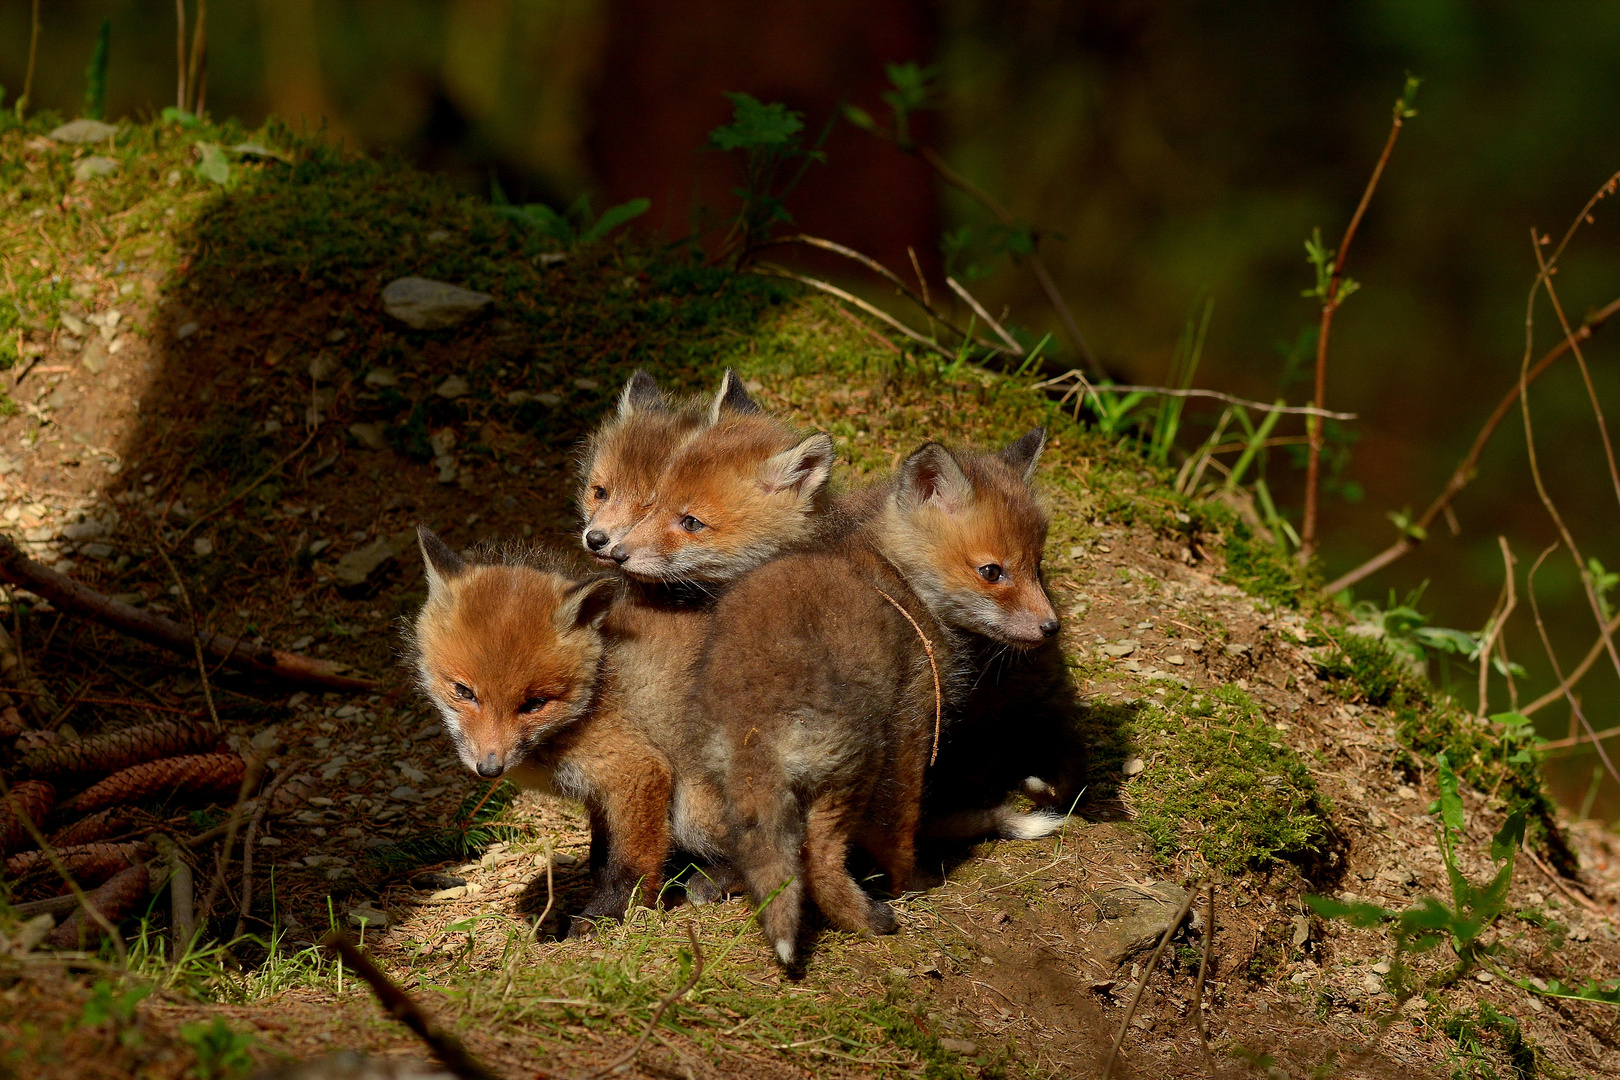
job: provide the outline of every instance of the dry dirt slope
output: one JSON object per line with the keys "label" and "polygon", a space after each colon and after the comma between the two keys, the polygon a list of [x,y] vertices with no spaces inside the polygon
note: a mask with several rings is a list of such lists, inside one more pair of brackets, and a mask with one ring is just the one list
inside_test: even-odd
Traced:
{"label": "dry dirt slope", "polygon": [[[18,321],[5,332],[23,364],[0,435],[5,530],[45,562],[150,610],[180,612],[182,584],[208,627],[340,660],[381,681],[375,694],[307,696],[215,675],[222,717],[241,734],[280,724],[274,774],[293,777],[254,847],[259,884],[244,927],[276,943],[181,967],[122,1019],[97,1005],[118,984],[97,967],[6,959],[0,1066],[25,1075],[179,1075],[243,1046],[261,1065],[349,1046],[391,1055],[419,1052],[354,983],[306,948],[329,920],[365,921],[380,960],[490,1061],[511,1074],[583,1075],[618,1055],[685,971],[684,927],[697,932],[707,966],[633,1067],[645,1076],[761,1074],[1095,1075],[1142,972],[1142,942],[1196,879],[1219,881],[1204,1015],[1223,1075],[1600,1075],[1620,1072],[1613,1015],[1594,1005],[1544,1004],[1501,982],[1473,982],[1409,1002],[1373,1052],[1359,1056],[1391,1001],[1378,968],[1388,949],[1379,934],[1326,925],[1304,913],[1302,892],[1350,893],[1395,907],[1446,888],[1430,816],[1436,749],[1452,746],[1496,799],[1469,791],[1473,876],[1515,781],[1493,765],[1493,739],[1420,693],[1343,662],[1288,571],[1224,510],[1174,497],[1130,452],[1102,445],[1013,381],[968,369],[946,376],[824,304],[626,245],[562,252],[416,175],[330,154],[273,130],[256,135],[291,163],[238,161],[223,187],[192,172],[194,141],[237,142],[242,132],[125,127],[109,149],[53,144],[40,128],[0,132],[8,212],[0,252]],[[787,983],[770,967],[742,904],[647,911],[589,941],[534,940],[527,919],[579,900],[585,835],[573,809],[525,797],[458,851],[442,835],[474,788],[413,696],[396,662],[395,619],[421,596],[412,560],[385,556],[357,581],[339,572],[424,519],[460,544],[508,536],[567,543],[570,454],[636,364],[679,386],[707,386],[725,363],[744,369],[772,408],[840,438],[852,483],[930,435],[991,444],[1041,420],[1055,431],[1042,472],[1055,511],[1048,565],[1095,749],[1086,803],[1057,840],[937,852],[928,887],[900,901],[903,933],[877,942],[823,935],[803,982]],[[15,696],[38,743],[145,720],[153,709],[204,712],[196,669],[25,601],[6,616],[26,665],[61,708]],[[1611,922],[1614,878],[1607,836],[1575,834],[1584,884],[1562,881],[1522,859],[1497,936],[1525,975],[1613,978],[1620,963]],[[1200,1075],[1191,992],[1203,915],[1166,956],[1128,1030],[1120,1075]],[[495,313],[455,332],[408,333],[379,312],[380,285],[411,272],[493,292]],[[182,801],[151,808],[178,835],[204,830],[220,814]],[[120,162],[112,175],[74,180],[72,164],[96,152]],[[237,919],[233,887],[215,931],[228,936]]]}

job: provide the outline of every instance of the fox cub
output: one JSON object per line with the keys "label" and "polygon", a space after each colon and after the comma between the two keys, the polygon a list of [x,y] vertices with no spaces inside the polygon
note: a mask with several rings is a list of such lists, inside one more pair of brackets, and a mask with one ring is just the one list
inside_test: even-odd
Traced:
{"label": "fox cub", "polygon": [[620,916],[635,899],[650,903],[658,894],[671,844],[704,857],[719,858],[724,815],[702,778],[697,756],[703,741],[687,705],[691,670],[698,657],[708,619],[702,612],[653,604],[606,575],[577,579],[514,554],[499,562],[468,563],[423,526],[418,532],[430,591],[409,638],[419,686],[439,712],[465,766],[488,780],[506,775],[517,784],[581,801],[590,816],[593,894],[570,928],[576,933],[597,916]]}
{"label": "fox cub", "polygon": [[708,409],[670,404],[645,372],[636,371],[622,392],[617,412],[588,443],[579,507],[586,522],[581,541],[598,562],[644,582],[710,585],[725,583],[809,537],[827,504],[827,485],[834,459],[833,439],[823,431],[804,437],[763,412],[748,394],[734,371],[728,369]]}
{"label": "fox cub", "polygon": [[1057,620],[1039,577],[1046,522],[1027,481],[1045,440],[1038,429],[994,455],[954,453],[935,442],[908,456],[865,520],[823,550],[785,555],[745,575],[718,600],[691,700],[711,730],[706,764],[715,787],[724,792],[728,845],[757,907],[767,939],[784,966],[795,964],[803,905],[808,896],[836,928],[886,934],[897,928],[893,910],[865,894],[845,863],[852,845],[871,855],[897,894],[908,886],[938,708],[953,713],[970,688],[964,635],[981,635],[1017,649],[1034,647],[1057,633]]}

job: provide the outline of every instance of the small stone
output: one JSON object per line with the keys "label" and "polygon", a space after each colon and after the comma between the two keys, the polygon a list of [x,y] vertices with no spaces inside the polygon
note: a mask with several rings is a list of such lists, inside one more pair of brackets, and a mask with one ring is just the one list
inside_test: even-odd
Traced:
{"label": "small stone", "polygon": [[211,556],[214,552],[214,545],[212,539],[205,537],[199,537],[193,541],[193,549],[195,554],[199,556]]}
{"label": "small stone", "polygon": [[438,330],[460,325],[493,303],[492,296],[445,283],[412,276],[394,280],[382,290],[383,305],[387,314],[416,330]]}
{"label": "small stone", "polygon": [[347,917],[350,923],[358,929],[380,930],[390,925],[386,913],[368,905],[359,905],[348,910]]}
{"label": "small stone", "polygon": [[458,461],[455,456],[446,454],[436,457],[433,462],[434,466],[438,469],[437,482],[444,485],[454,484],[459,475]]}
{"label": "small stone", "polygon": [[1236,657],[1248,655],[1251,651],[1250,645],[1239,643],[1229,643],[1224,647],[1224,651],[1227,655]]}
{"label": "small stone", "polygon": [[536,395],[535,400],[544,406],[553,408],[561,404],[562,399],[560,395],[550,392],[544,392]]}
{"label": "small stone", "polygon": [[344,340],[347,336],[347,330],[339,328],[331,331],[324,337],[327,343],[335,344]]}
{"label": "small stone", "polygon": [[59,126],[49,133],[48,137],[54,141],[73,144],[81,144],[103,142],[114,136],[118,130],[116,126],[95,119],[81,118]]}
{"label": "small stone", "polygon": [[177,328],[175,337],[179,340],[184,340],[194,335],[199,330],[199,323],[194,321],[187,321]]}
{"label": "small stone", "polygon": [[73,334],[81,338],[88,336],[88,326],[84,321],[69,313],[63,312],[59,314],[59,319],[63,327]]}
{"label": "small stone", "polygon": [[58,338],[57,343],[58,348],[66,352],[77,352],[83,347],[83,343],[79,338],[65,334]]}
{"label": "small stone", "polygon": [[382,451],[388,449],[388,443],[381,424],[373,422],[357,422],[349,426],[349,432],[361,446],[368,450],[375,451]]}
{"label": "small stone", "polygon": [[1085,547],[1077,545],[1070,548],[1068,554],[1071,559],[1081,559],[1085,553]]}
{"label": "small stone", "polygon": [[1374,994],[1381,993],[1383,989],[1383,982],[1379,975],[1369,972],[1363,976],[1362,985],[1362,989],[1368,994]]}
{"label": "small stone", "polygon": [[1101,650],[1105,655],[1115,658],[1126,658],[1136,651],[1138,643],[1130,640],[1122,640],[1114,644],[1103,646]]}
{"label": "small stone", "polygon": [[1310,917],[1305,915],[1296,915],[1292,920],[1293,929],[1292,944],[1296,947],[1303,946],[1310,937],[1311,923]]}
{"label": "small stone", "polygon": [[578,856],[568,852],[559,852],[553,852],[552,859],[553,863],[559,866],[568,866],[577,864],[579,860]]}
{"label": "small stone", "polygon": [[373,390],[397,386],[399,382],[397,374],[391,369],[384,367],[376,367],[368,371],[364,378],[364,385],[368,388]]}
{"label": "small stone", "polygon": [[115,159],[98,155],[93,155],[81,159],[74,163],[73,171],[75,178],[80,181],[88,181],[101,176],[109,175],[119,169],[120,163]]}
{"label": "small stone", "polygon": [[1416,799],[1418,795],[1417,791],[1409,785],[1402,784],[1397,787],[1396,791],[1396,795],[1400,798],[1408,800]]}
{"label": "small stone", "polygon": [[1144,771],[1145,767],[1145,762],[1140,756],[1132,756],[1125,761],[1121,768],[1122,775],[1129,777],[1138,775]]}
{"label": "small stone", "polygon": [[450,239],[452,234],[448,231],[443,229],[434,229],[425,234],[424,238],[425,242],[432,244],[442,243]]}
{"label": "small stone", "polygon": [[99,375],[103,370],[109,357],[109,353],[105,343],[98,338],[91,338],[80,354],[80,364],[92,375]]}
{"label": "small stone", "polygon": [[505,401],[512,406],[520,406],[532,400],[533,396],[528,391],[520,390],[509,391],[505,396]]}
{"label": "small stone", "polygon": [[111,557],[114,553],[114,548],[109,544],[98,542],[92,542],[80,545],[79,554],[92,559],[103,560]]}
{"label": "small stone", "polygon": [[461,376],[449,376],[434,390],[437,395],[448,400],[455,400],[466,396],[472,391],[469,382]]}
{"label": "small stone", "polygon": [[415,546],[416,540],[414,531],[407,530],[387,537],[378,537],[366,546],[345,554],[339,561],[334,571],[334,581],[341,588],[351,588],[361,585],[380,567],[394,558],[400,553]]}
{"label": "small stone", "polygon": [[1392,963],[1388,960],[1383,960],[1373,964],[1371,970],[1375,973],[1382,975],[1388,974],[1392,968]]}
{"label": "small stone", "polygon": [[978,1045],[970,1041],[953,1038],[941,1038],[939,1041],[942,1048],[950,1052],[963,1055],[973,1055],[978,1053]]}
{"label": "small stone", "polygon": [[1186,648],[1190,651],[1196,653],[1201,653],[1204,647],[1203,642],[1194,640],[1186,642]]}
{"label": "small stone", "polygon": [[439,890],[431,894],[429,898],[431,900],[440,901],[457,899],[465,895],[467,891],[467,885],[461,885]]}
{"label": "small stone", "polygon": [[424,796],[412,787],[401,785],[394,788],[390,793],[390,798],[398,801],[416,804],[424,802]]}
{"label": "small stone", "polygon": [[573,380],[574,386],[581,390],[594,390],[599,388],[600,384],[598,380],[587,377],[581,377]]}
{"label": "small stone", "polygon": [[308,374],[315,380],[319,382],[328,382],[341,371],[342,365],[337,359],[323,350],[311,359],[307,367]]}
{"label": "small stone", "polygon": [[1490,983],[1494,981],[1495,977],[1492,973],[1485,971],[1477,971],[1474,975],[1475,980],[1481,983]]}
{"label": "small stone", "polygon": [[1172,654],[1165,657],[1165,661],[1170,664],[1178,666],[1183,666],[1186,662],[1185,657],[1178,654]]}

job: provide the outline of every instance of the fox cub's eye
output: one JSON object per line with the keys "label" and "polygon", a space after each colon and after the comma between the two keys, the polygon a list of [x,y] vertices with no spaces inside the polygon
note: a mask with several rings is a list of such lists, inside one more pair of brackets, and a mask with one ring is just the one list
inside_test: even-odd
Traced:
{"label": "fox cub's eye", "polygon": [[1001,580],[1005,575],[1003,568],[1000,565],[991,563],[977,568],[977,571],[984,580],[990,583],[995,583]]}
{"label": "fox cub's eye", "polygon": [[548,699],[541,697],[531,697],[522,702],[517,711],[521,714],[526,714],[540,711],[548,702]]}
{"label": "fox cub's eye", "polygon": [[454,684],[455,692],[458,698],[465,701],[476,702],[477,698],[475,692],[469,687],[464,684],[458,682]]}
{"label": "fox cub's eye", "polygon": [[692,515],[686,515],[680,520],[680,525],[683,530],[689,533],[697,533],[706,528],[706,524]]}
{"label": "fox cub's eye", "polygon": [[597,485],[592,488],[592,496],[598,501],[606,499],[608,495],[608,490],[603,486]]}

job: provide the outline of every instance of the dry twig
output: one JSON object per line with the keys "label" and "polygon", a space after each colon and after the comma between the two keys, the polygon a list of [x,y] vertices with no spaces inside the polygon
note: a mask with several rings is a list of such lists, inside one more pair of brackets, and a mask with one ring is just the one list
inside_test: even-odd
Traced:
{"label": "dry twig", "polygon": [[[1390,133],[1358,205],[1338,246],[1322,305],[1317,340],[1313,405],[1322,409],[1325,400],[1328,345],[1333,318],[1344,297],[1341,293],[1344,266],[1348,251],[1390,157],[1405,120],[1412,114],[1404,92],[1394,105]],[[1302,562],[1307,561],[1315,552],[1323,424],[1313,420],[1309,425],[1306,489],[1299,556]],[[1416,80],[1408,78],[1408,90],[1415,90]]]}
{"label": "dry twig", "polygon": [[932,643],[914,618],[888,593],[874,586],[875,590],[897,610],[915,630],[923,644],[933,677],[936,705],[933,745],[929,761],[930,767],[935,763],[942,729],[942,692],[940,678]]}
{"label": "dry twig", "polygon": [[690,920],[685,926],[693,952],[693,969],[688,979],[681,985],[673,990],[659,1003],[635,1044],[627,1051],[604,1067],[589,1075],[586,1080],[601,1080],[623,1065],[634,1060],[649,1039],[668,1008],[685,995],[696,985],[703,971],[704,959]]}
{"label": "dry twig", "polygon": [[497,1076],[470,1053],[456,1036],[438,1026],[409,995],[376,966],[367,955],[360,950],[345,931],[335,929],[324,938],[322,944],[334,952],[368,984],[389,1015],[409,1028],[429,1047],[450,1072],[462,1080],[500,1080]]}
{"label": "dry twig", "polygon": [[198,639],[180,623],[128,606],[29,559],[13,542],[0,536],[0,579],[36,594],[59,609],[101,623],[137,639],[181,654],[193,654],[199,646],[206,657],[246,672],[291,683],[340,690],[372,689],[374,681],[338,675],[331,662],[309,659],[266,646],[253,646],[225,635],[210,634]]}
{"label": "dry twig", "polygon": [[1102,1080],[1109,1080],[1130,1024],[1139,1005],[1147,984],[1168,944],[1187,915],[1205,883],[1199,880],[1189,891],[1186,899],[1175,916],[1166,927],[1137,985],[1131,1001],[1124,1016],[1102,1073]]}
{"label": "dry twig", "polygon": [[[1207,398],[1261,412],[1324,417],[1333,419],[1356,420],[1359,414],[1329,411],[1311,406],[1292,406],[1264,403],[1210,390],[1141,385],[1093,384],[1076,368],[1064,374],[1033,384],[1031,390],[1054,389],[1068,379],[1076,379],[1059,400],[1060,406],[1076,393],[1094,397],[1101,392],[1118,393],[1139,392],[1186,398]],[[1248,444],[1239,444],[1233,448],[1241,449]]]}
{"label": "dry twig", "polygon": [[794,280],[840,299],[873,316],[920,345],[950,360],[956,359],[953,353],[922,335],[880,309],[848,292],[819,279],[797,274],[772,264],[760,262],[753,265],[752,272]]}
{"label": "dry twig", "polygon": [[1210,1047],[1204,1018],[1202,1013],[1204,989],[1215,930],[1215,884],[1212,880],[1207,887],[1206,925],[1199,969],[1195,983],[1192,1007],[1205,1065],[1212,1078],[1216,1075],[1213,1057]]}
{"label": "dry twig", "polygon": [[1504,561],[1505,577],[1502,594],[1487,623],[1488,628],[1480,645],[1479,655],[1480,669],[1478,677],[1478,716],[1485,717],[1488,712],[1488,679],[1492,652],[1502,635],[1502,628],[1517,605],[1514,568],[1515,560],[1505,536],[1499,534],[1499,543]]}
{"label": "dry twig", "polygon": [[242,937],[251,908],[253,885],[252,875],[255,846],[258,830],[267,813],[274,796],[283,783],[296,772],[297,764],[284,764],[276,779],[261,793],[244,839],[242,881],[238,919],[230,939],[234,941]]}

